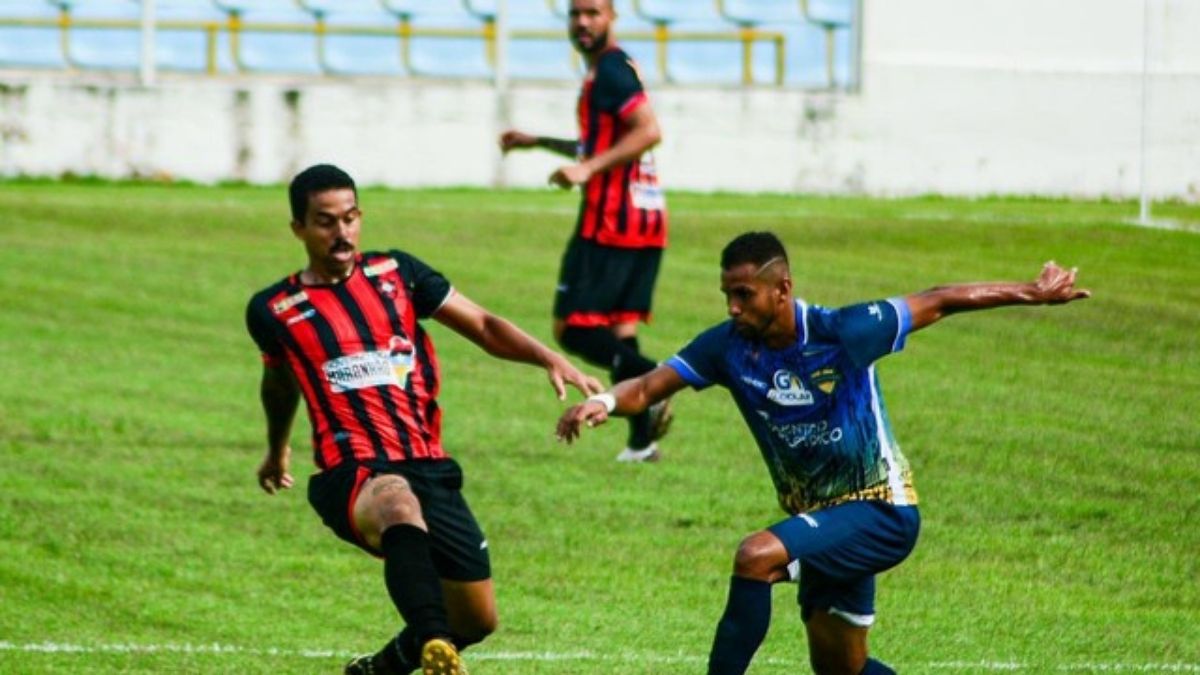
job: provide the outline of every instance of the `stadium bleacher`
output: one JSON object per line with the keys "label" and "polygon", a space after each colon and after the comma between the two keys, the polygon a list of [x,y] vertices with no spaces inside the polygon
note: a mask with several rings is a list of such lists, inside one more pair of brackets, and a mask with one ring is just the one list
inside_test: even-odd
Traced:
{"label": "stadium bleacher", "polygon": [[[323,39],[320,64],[326,72],[339,75],[405,75],[409,73],[405,65],[398,33],[401,26],[401,17],[388,9],[377,0],[307,0],[302,4],[323,22],[328,30]],[[342,33],[341,28],[373,28],[377,33]]]}
{"label": "stadium bleacher", "polygon": [[[199,73],[276,73],[341,76],[350,75],[453,78],[492,78],[495,73],[497,0],[155,0],[155,62],[163,70]],[[770,86],[778,84],[818,88],[854,87],[856,0],[614,0],[618,15],[617,31],[620,43],[639,63],[645,80],[652,83]],[[0,0],[0,70],[33,68],[108,71],[136,71],[141,60],[141,0]],[[510,38],[505,53],[512,80],[573,80],[582,72],[582,62],[566,41],[567,0],[505,0]],[[776,58],[777,43],[783,46],[782,58]]]}

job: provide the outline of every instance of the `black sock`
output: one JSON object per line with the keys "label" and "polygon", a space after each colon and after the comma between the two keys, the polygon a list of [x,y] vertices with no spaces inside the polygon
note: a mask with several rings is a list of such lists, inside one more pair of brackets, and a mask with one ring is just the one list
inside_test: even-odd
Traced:
{"label": "black sock", "polygon": [[637,377],[655,368],[657,364],[640,353],[638,338],[634,336],[619,338],[619,343],[624,349],[618,353],[612,367],[611,374],[614,383]]}
{"label": "black sock", "polygon": [[771,583],[732,576],[727,604],[718,626],[709,660],[708,675],[741,675],[747,669],[754,654],[765,638],[769,626],[771,613]]}
{"label": "black sock", "polygon": [[859,675],[896,675],[896,672],[888,666],[870,657]]}
{"label": "black sock", "polygon": [[642,356],[636,351],[636,337],[632,349],[615,336],[611,330],[605,327],[594,327],[590,328],[569,326],[564,329],[559,341],[566,350],[584,359],[591,364],[609,371],[615,382],[637,376],[654,368],[656,364]]}
{"label": "black sock", "polygon": [[433,564],[427,532],[413,525],[401,524],[391,526],[384,531],[381,538],[381,548],[385,558],[384,571],[386,586],[396,608],[418,642],[422,643],[434,637],[449,637],[450,631],[439,576]]}
{"label": "black sock", "polygon": [[[612,371],[612,379],[614,383],[636,377],[654,368],[656,364],[640,354],[638,340],[636,336],[620,338],[620,343],[631,353],[637,354],[637,359],[626,359],[619,355]],[[648,410],[628,418],[629,432],[627,442],[629,448],[639,450],[646,448],[653,442],[650,415]]]}
{"label": "black sock", "polygon": [[416,639],[411,628],[406,627],[377,653],[372,658],[375,668],[385,674],[407,675],[416,669],[419,665],[420,651],[421,646]]}

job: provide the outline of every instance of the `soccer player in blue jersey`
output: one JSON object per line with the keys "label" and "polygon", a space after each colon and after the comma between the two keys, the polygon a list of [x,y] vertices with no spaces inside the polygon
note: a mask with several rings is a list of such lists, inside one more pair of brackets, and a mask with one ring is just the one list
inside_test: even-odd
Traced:
{"label": "soccer player in blue jersey", "polygon": [[718,624],[708,666],[709,675],[743,674],[766,634],[770,620],[772,584],[798,578],[799,596],[813,670],[823,675],[889,674],[895,671],[867,655],[867,633],[874,620],[875,575],[904,561],[916,543],[920,521],[910,468],[893,437],[873,364],[879,358],[901,350],[908,335],[954,313],[1011,305],[1059,304],[1089,297],[1088,291],[1074,287],[1076,272],[1048,262],[1034,281],[1022,283],[981,283],[941,286],[914,294],[828,309],[794,298],[787,253],[779,239],[769,232],[751,232],[736,237],[721,253],[721,287],[730,319],[705,331],[664,364],[565,411],[557,425],[558,438],[571,443],[585,426],[601,425],[610,415],[632,415],[688,386],[701,390],[716,383],[728,389],[758,444],[788,518],[745,538],[737,549],[726,608]]}

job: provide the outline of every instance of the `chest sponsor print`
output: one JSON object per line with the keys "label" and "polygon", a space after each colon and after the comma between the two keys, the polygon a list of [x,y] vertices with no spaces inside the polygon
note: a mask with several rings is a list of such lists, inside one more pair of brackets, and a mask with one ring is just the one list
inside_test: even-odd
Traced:
{"label": "chest sponsor print", "polygon": [[772,387],[766,395],[769,400],[781,406],[808,406],[814,403],[813,393],[807,389],[801,379],[793,373],[785,369],[780,369],[775,372],[772,378]]}
{"label": "chest sponsor print", "polygon": [[324,363],[322,369],[333,393],[344,393],[349,391],[379,386],[393,386],[405,388],[414,363],[414,347],[410,341],[400,336],[392,336],[387,350],[366,351],[335,358]]}

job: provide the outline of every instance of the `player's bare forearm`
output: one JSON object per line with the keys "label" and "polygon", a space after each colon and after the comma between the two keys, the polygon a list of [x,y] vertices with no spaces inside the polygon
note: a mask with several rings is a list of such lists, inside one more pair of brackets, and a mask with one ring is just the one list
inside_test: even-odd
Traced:
{"label": "player's bare forearm", "polygon": [[536,147],[542,148],[557,154],[570,158],[576,158],[579,144],[577,140],[538,136],[536,139]]}
{"label": "player's bare forearm", "polygon": [[650,114],[636,125],[614,145],[604,152],[589,159],[585,162],[592,174],[601,173],[615,167],[621,166],[637,160],[661,141],[661,132],[654,115]]}
{"label": "player's bare forearm", "polygon": [[1075,288],[1076,269],[1063,269],[1051,261],[1044,266],[1038,278],[1031,282],[992,282],[939,286],[905,297],[912,316],[912,330],[920,329],[952,314],[1012,305],[1060,304],[1090,297],[1090,291]]}
{"label": "player's bare forearm", "polygon": [[567,139],[539,136],[512,129],[502,132],[500,139],[500,147],[503,153],[507,153],[513,150],[521,150],[535,148],[541,148],[571,158],[576,158],[578,151],[578,142],[573,139]]}
{"label": "player's bare forearm", "polygon": [[491,355],[501,359],[542,366],[546,370],[552,386],[560,399],[565,397],[565,384],[570,384],[587,395],[601,391],[603,386],[594,378],[586,375],[577,369],[564,357],[529,335],[510,322],[485,310],[460,294],[455,294],[435,315],[436,319],[470,340]]}
{"label": "player's bare forearm", "polygon": [[618,383],[611,390],[564,411],[556,426],[556,437],[569,444],[578,437],[583,427],[593,427],[604,423],[611,416],[632,416],[669,397],[687,385],[674,369],[661,365],[644,375]]}
{"label": "player's bare forearm", "polygon": [[654,114],[648,105],[642,105],[635,109],[626,121],[630,127],[617,143],[603,152],[572,165],[561,167],[549,176],[549,182],[563,189],[569,189],[575,185],[585,184],[593,176],[638,160],[646,152],[655,146],[661,139],[661,132]]}
{"label": "player's bare forearm", "polygon": [[285,368],[278,367],[264,367],[260,388],[260,398],[266,419],[268,448],[269,455],[273,457],[281,457],[288,446],[292,424],[298,407],[300,392],[295,382]]}
{"label": "player's bare forearm", "polygon": [[260,398],[266,418],[268,450],[257,471],[258,485],[269,494],[275,494],[278,490],[290,488],[294,482],[289,470],[291,449],[289,443],[291,428],[298,405],[300,393],[296,382],[284,367],[264,367],[260,388]]}

